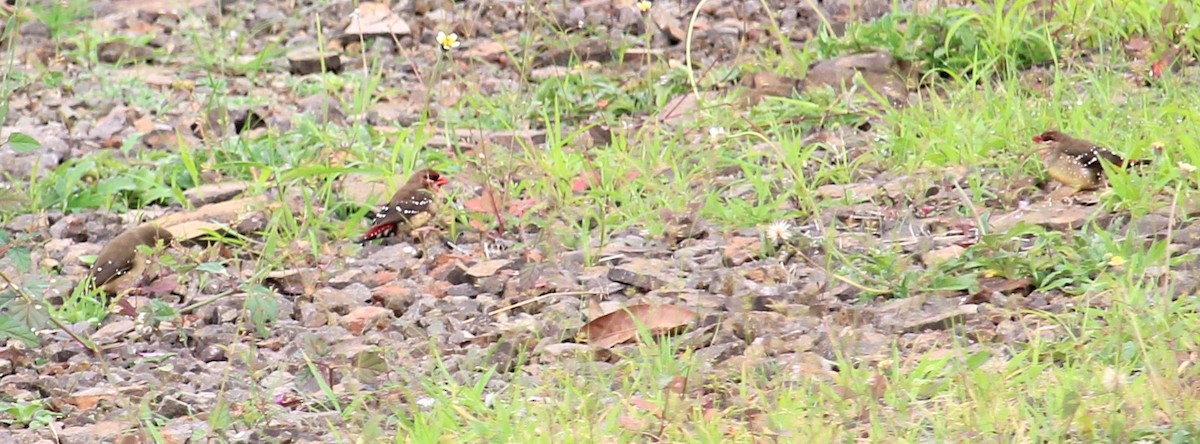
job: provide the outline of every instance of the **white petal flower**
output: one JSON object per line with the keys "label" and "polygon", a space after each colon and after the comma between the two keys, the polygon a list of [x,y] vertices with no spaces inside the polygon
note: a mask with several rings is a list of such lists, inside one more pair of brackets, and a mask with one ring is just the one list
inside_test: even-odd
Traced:
{"label": "white petal flower", "polygon": [[439,32],[437,36],[437,42],[443,50],[448,51],[452,49],[456,48],[461,44],[456,33],[447,34],[444,32]]}
{"label": "white petal flower", "polygon": [[786,242],[791,239],[792,235],[790,222],[783,220],[779,220],[769,225],[765,230],[766,237],[773,242],[778,243]]}

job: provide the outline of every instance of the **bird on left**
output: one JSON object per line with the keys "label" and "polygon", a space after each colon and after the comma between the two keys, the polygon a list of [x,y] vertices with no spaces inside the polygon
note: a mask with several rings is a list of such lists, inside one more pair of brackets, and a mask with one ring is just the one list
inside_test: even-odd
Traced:
{"label": "bird on left", "polygon": [[140,251],[139,246],[155,247],[160,244],[164,246],[172,242],[173,236],[169,231],[158,226],[148,224],[129,229],[114,238],[103,247],[88,273],[92,288],[99,288],[109,295],[114,295],[125,289],[140,286],[143,282],[144,274],[151,258]]}

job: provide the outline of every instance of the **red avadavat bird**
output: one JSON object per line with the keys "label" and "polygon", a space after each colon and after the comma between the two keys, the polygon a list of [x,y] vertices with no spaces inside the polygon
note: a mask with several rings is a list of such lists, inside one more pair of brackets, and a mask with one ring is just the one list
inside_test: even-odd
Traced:
{"label": "red avadavat bird", "polygon": [[418,171],[404,184],[380,210],[376,215],[369,230],[358,242],[362,243],[379,238],[391,236],[399,232],[405,233],[428,222],[436,212],[436,208],[434,191],[447,184],[448,180],[435,170],[426,168]]}
{"label": "red avadavat bird", "polygon": [[165,245],[172,242],[173,237],[170,232],[156,225],[147,224],[127,230],[116,237],[103,247],[89,271],[91,286],[101,288],[106,294],[113,295],[130,286],[138,286],[143,279],[150,258],[138,251],[138,247],[144,245],[153,247],[160,242]]}
{"label": "red avadavat bird", "polygon": [[1101,159],[1121,168],[1149,163],[1149,160],[1128,160],[1105,148],[1086,140],[1073,137],[1056,130],[1050,130],[1033,137],[1033,141],[1039,144],[1039,152],[1051,177],[1079,191],[1098,188],[1103,174]]}

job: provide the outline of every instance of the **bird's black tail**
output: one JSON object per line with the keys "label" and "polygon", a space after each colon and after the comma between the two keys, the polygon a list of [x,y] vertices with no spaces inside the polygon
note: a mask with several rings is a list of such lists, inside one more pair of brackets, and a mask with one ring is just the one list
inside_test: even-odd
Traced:
{"label": "bird's black tail", "polygon": [[1126,168],[1137,166],[1149,165],[1151,163],[1151,159],[1125,159],[1123,166]]}

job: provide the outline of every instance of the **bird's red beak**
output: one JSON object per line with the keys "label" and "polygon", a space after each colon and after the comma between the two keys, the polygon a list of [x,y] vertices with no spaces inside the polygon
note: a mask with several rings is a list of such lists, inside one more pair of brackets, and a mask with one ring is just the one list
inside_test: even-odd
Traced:
{"label": "bird's red beak", "polygon": [[449,180],[445,177],[440,177],[435,181],[435,185],[440,188],[440,187],[444,186],[449,183]]}
{"label": "bird's red beak", "polygon": [[1043,142],[1043,140],[1040,135],[1036,135],[1038,136],[1034,136],[1032,139],[1035,143],[1039,143]]}

